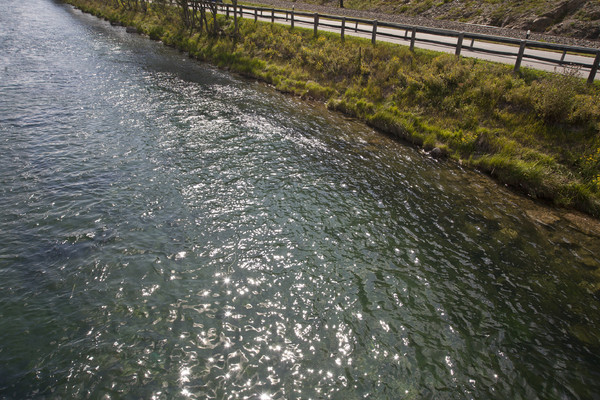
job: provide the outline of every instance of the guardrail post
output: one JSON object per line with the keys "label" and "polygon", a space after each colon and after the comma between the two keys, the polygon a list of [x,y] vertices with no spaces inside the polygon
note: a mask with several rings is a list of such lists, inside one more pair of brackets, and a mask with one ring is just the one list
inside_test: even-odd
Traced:
{"label": "guardrail post", "polygon": [[413,27],[412,32],[410,47],[410,50],[411,52],[414,51],[414,48],[416,37],[417,28],[415,27]]}
{"label": "guardrail post", "polygon": [[291,16],[291,29],[294,29],[294,6],[292,7]]}
{"label": "guardrail post", "polygon": [[241,6],[239,6],[240,15],[238,16],[241,18],[243,18],[243,7]]}
{"label": "guardrail post", "polygon": [[464,38],[464,32],[461,32],[458,37],[455,53],[456,57],[460,57],[463,42]]}
{"label": "guardrail post", "polygon": [[378,22],[376,21],[378,20],[374,20],[373,22],[372,35],[372,43],[374,46],[376,42],[377,26]]}
{"label": "guardrail post", "polygon": [[588,78],[587,83],[590,85],[594,82],[595,76],[598,70],[600,62],[600,51],[598,51],[595,58],[594,62],[590,71],[590,74]]}
{"label": "guardrail post", "polygon": [[568,51],[564,50],[561,57],[560,61],[561,65],[565,59],[567,52]]}
{"label": "guardrail post", "polygon": [[229,4],[224,5],[226,6],[226,18],[229,19]]}
{"label": "guardrail post", "polygon": [[524,53],[526,45],[526,41],[522,39],[514,68],[514,71],[515,73],[519,71],[522,60]]}
{"label": "guardrail post", "polygon": [[318,34],[319,15],[318,13],[317,13],[315,13],[314,16],[314,36],[316,37]]}
{"label": "guardrail post", "polygon": [[271,9],[271,22],[274,23],[275,19],[275,14],[274,16],[275,12],[274,9]]}
{"label": "guardrail post", "polygon": [[462,32],[458,35],[458,39],[456,41],[456,51],[455,49],[454,54],[456,57],[460,57],[460,52],[462,49],[462,43],[465,38],[465,34],[466,33]]}
{"label": "guardrail post", "polygon": [[254,21],[256,24],[258,17],[258,11],[255,7],[254,14]]}
{"label": "guardrail post", "polygon": [[341,41],[344,42],[345,40],[345,28],[346,18],[344,17],[342,17],[341,24],[341,33],[340,31]]}

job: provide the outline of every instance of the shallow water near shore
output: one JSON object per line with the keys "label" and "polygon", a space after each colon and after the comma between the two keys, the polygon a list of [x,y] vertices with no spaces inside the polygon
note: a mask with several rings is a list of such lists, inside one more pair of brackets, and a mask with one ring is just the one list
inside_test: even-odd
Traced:
{"label": "shallow water near shore", "polygon": [[598,222],[568,211],[545,208],[494,183],[486,177],[445,161],[439,161],[325,109],[193,61],[182,53],[50,0],[0,3],[0,287],[0,398],[335,398],[496,399],[599,398],[600,388],[600,302],[599,298],[600,234]]}

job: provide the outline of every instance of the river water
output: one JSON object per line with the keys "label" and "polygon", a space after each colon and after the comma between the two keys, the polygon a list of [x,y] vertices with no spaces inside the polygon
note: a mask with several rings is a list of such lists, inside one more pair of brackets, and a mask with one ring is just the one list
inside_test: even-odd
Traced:
{"label": "river water", "polygon": [[188,59],[186,55],[50,0],[3,0],[0,7],[0,399],[62,398],[439,399],[600,399],[599,228],[578,214],[545,208],[453,163],[440,161],[324,109]]}

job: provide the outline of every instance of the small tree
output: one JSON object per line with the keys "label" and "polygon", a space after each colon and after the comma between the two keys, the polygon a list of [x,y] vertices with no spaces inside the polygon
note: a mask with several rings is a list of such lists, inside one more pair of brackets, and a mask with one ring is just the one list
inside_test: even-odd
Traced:
{"label": "small tree", "polygon": [[[218,10],[218,6],[216,2],[217,1],[210,1],[208,6],[211,12],[213,19],[213,35],[217,35],[219,31],[219,26],[217,18]],[[208,28],[207,26],[207,30],[208,32]]]}
{"label": "small tree", "polygon": [[190,27],[191,25],[191,14],[190,12],[188,0],[176,0],[176,4],[180,9],[181,17],[183,22],[186,27]]}

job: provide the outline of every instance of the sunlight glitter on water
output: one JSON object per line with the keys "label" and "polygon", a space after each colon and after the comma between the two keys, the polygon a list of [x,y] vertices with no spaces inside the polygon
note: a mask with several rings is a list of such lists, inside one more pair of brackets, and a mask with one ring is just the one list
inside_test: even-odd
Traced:
{"label": "sunlight glitter on water", "polygon": [[[0,84],[1,173],[0,298],[2,323],[0,361],[8,370],[0,375],[0,392],[14,398],[69,397],[222,398],[532,398],[591,397],[598,392],[598,359],[595,344],[600,305],[576,270],[594,271],[600,252],[597,237],[573,225],[577,217],[537,206],[474,174],[395,142],[359,124],[258,85],[209,68],[156,43],[45,0],[32,0],[48,17],[30,22],[23,3],[12,0],[0,6],[0,32],[10,26],[8,37],[25,48],[0,61],[10,66]],[[27,68],[16,68],[27,54],[45,54],[38,61],[27,59]]]}

